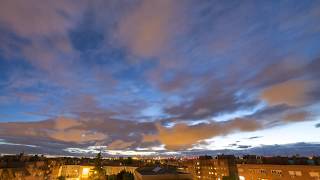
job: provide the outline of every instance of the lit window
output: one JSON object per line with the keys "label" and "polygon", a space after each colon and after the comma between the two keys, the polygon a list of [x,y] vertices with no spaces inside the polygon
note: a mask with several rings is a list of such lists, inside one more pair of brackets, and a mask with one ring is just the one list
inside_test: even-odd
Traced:
{"label": "lit window", "polygon": [[268,172],[264,169],[260,169],[260,173],[265,174]]}
{"label": "lit window", "polygon": [[274,175],[278,176],[282,176],[282,170],[271,170],[271,173]]}
{"label": "lit window", "polygon": [[309,175],[312,177],[318,177],[319,178],[320,177],[319,172],[309,172]]}
{"label": "lit window", "polygon": [[296,176],[302,176],[302,172],[300,171],[295,171]]}
{"label": "lit window", "polygon": [[89,176],[89,174],[90,168],[83,168],[82,173],[82,177],[85,178]]}
{"label": "lit window", "polygon": [[302,172],[300,171],[289,171],[289,175],[292,176],[302,176]]}

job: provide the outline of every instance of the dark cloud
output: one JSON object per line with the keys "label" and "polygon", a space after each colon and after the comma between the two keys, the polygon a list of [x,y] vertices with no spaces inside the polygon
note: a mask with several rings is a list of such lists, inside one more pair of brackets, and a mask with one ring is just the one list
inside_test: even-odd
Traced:
{"label": "dark cloud", "polygon": [[269,115],[271,115],[278,114],[289,110],[293,107],[291,107],[287,105],[277,105],[273,106],[269,106],[261,109],[254,113],[252,116],[256,118],[263,118]]}
{"label": "dark cloud", "polygon": [[251,137],[247,138],[249,139],[256,139],[264,137],[262,136],[253,136]]}
{"label": "dark cloud", "polygon": [[240,145],[238,146],[237,147],[237,148],[242,149],[247,149],[253,146],[249,145]]}
{"label": "dark cloud", "polygon": [[[217,115],[219,113],[226,113],[231,112],[242,109],[249,109],[254,107],[258,102],[253,100],[244,101],[240,101],[241,98],[246,99],[245,95],[242,97],[236,97],[236,91],[231,86],[227,86],[223,83],[213,83],[209,81],[210,85],[202,87],[205,89],[195,94],[193,100],[187,100],[183,101],[178,105],[166,108],[166,112],[172,115],[177,119],[192,120],[203,119]],[[228,87],[228,89],[223,88]]]}

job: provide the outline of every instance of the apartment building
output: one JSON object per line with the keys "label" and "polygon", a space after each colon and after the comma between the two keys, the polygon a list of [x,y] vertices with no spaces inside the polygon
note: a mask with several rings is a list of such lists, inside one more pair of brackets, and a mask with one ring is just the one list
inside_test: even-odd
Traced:
{"label": "apartment building", "polygon": [[238,164],[237,167],[239,176],[239,180],[320,180],[320,166],[310,165],[282,165],[262,164]]}
{"label": "apartment building", "polygon": [[223,178],[232,177],[237,177],[237,170],[235,158],[234,156],[225,155],[221,155],[214,158],[210,156],[200,156],[198,159],[192,160],[185,161],[186,171],[193,175],[193,179],[214,180],[222,180]]}

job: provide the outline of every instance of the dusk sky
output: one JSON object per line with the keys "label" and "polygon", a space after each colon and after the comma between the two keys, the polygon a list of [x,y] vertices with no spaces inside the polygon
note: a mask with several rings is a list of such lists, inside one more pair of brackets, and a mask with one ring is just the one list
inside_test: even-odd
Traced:
{"label": "dusk sky", "polygon": [[182,151],[232,149],[237,150],[278,144],[282,145],[298,143],[317,144],[320,140],[320,0],[208,0],[109,0],[0,0],[0,154],[19,151],[57,155],[87,153],[101,151],[111,154],[147,155],[161,153],[177,154]]}

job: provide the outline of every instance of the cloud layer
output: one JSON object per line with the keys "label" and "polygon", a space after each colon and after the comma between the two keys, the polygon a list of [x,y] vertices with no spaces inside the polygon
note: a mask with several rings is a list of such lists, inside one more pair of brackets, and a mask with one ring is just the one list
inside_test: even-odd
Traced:
{"label": "cloud layer", "polygon": [[[0,10],[0,137],[6,143],[6,147],[15,146],[26,148],[31,152],[33,148],[40,148],[48,153],[54,153],[59,149],[103,147],[110,151],[148,149],[183,150],[210,146],[209,139],[223,137],[234,134],[245,134],[294,125],[310,121],[317,121],[319,116],[320,60],[320,22],[320,5],[317,1],[262,2],[192,1],[177,2],[168,0],[158,1],[139,0],[129,1],[109,1],[69,0],[65,1],[33,0],[26,2],[22,0],[2,0]],[[315,125],[301,128],[303,129],[319,127]],[[251,144],[237,147],[246,148]]]}

